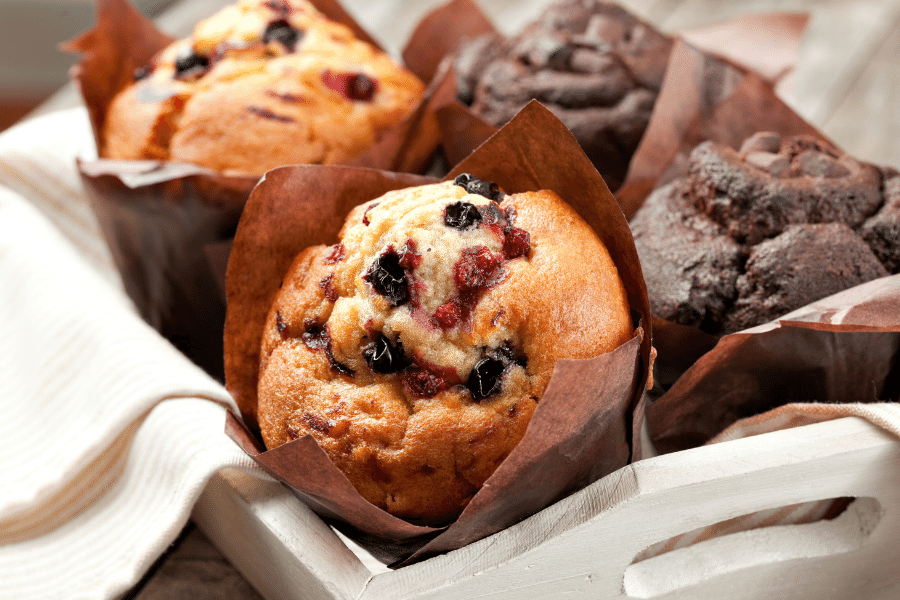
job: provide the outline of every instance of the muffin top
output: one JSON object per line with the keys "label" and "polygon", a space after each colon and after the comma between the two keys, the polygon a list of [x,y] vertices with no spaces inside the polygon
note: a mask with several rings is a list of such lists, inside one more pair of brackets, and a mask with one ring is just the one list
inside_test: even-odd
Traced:
{"label": "muffin top", "polygon": [[401,121],[421,99],[424,85],[380,50],[356,38],[348,27],[329,20],[305,0],[241,0],[198,24],[190,38],[173,42],[135,73],[136,82],[119,93],[112,101],[102,128],[101,157],[121,159],[158,159],[193,163],[219,171],[258,174],[280,165],[296,163],[345,163],[376,142],[380,133]]}
{"label": "muffin top", "polygon": [[498,35],[481,36],[464,45],[456,60],[458,97],[484,119],[498,127],[507,122],[533,98],[549,108],[572,132],[612,190],[622,183],[629,162],[646,128],[665,72],[672,43],[671,39],[617,5],[593,0],[563,0],[551,4],[538,19],[514,38],[505,39]]}
{"label": "muffin top", "polygon": [[609,253],[588,225],[557,195],[547,190],[506,196],[495,185],[464,175],[451,182],[393,191],[350,212],[337,245],[310,247],[297,256],[270,310],[262,339],[258,413],[263,439],[269,448],[311,434],[367,500],[400,517],[438,524],[456,516],[521,438],[560,358],[587,358],[610,351],[632,337],[634,329],[624,287]]}
{"label": "muffin top", "polygon": [[719,335],[762,324],[826,296],[896,271],[900,263],[898,174],[857,160],[822,141],[805,136],[786,137],[763,131],[746,139],[739,151],[710,141],[700,144],[691,153],[682,176],[655,190],[630,222],[648,286],[652,311],[662,318]]}

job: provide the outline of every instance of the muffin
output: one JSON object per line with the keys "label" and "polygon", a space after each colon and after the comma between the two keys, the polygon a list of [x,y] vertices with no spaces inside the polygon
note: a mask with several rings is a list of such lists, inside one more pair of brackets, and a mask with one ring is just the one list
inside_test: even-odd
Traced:
{"label": "muffin", "polygon": [[653,192],[630,223],[643,266],[654,314],[672,322],[696,327],[715,335],[726,334],[767,322],[823,297],[888,274],[900,269],[900,246],[897,242],[900,181],[896,172],[858,161],[821,141],[807,136],[783,137],[774,133],[758,133],[746,140],[739,151],[709,141],[692,150],[684,174]]}
{"label": "muffin", "polygon": [[355,208],[347,217],[337,245],[308,247],[295,258],[270,309],[261,342],[257,414],[262,436],[269,449],[306,435],[312,436],[366,500],[394,515],[429,525],[453,520],[521,438],[547,386],[558,358],[589,358],[613,350],[634,335],[625,288],[607,249],[588,225],[552,191],[504,195],[495,185],[463,174],[454,181],[397,190]]}
{"label": "muffin", "polygon": [[242,0],[197,25],[192,37],[172,43],[134,73],[135,82],[113,97],[100,131],[99,156],[114,159],[154,159],[191,163],[222,172],[259,174],[277,166],[295,163],[344,164],[374,144],[384,131],[402,121],[415,107],[423,95],[423,83],[381,51],[355,37],[349,28],[329,20],[305,0]]}
{"label": "muffin", "polygon": [[631,158],[646,128],[664,76],[672,43],[671,39],[616,5],[590,0],[563,0],[550,5],[539,18],[514,38],[506,39],[494,34],[478,37],[462,47],[455,61],[458,98],[485,120],[497,126],[507,122],[533,98],[549,108],[571,131],[612,190],[621,185]]}

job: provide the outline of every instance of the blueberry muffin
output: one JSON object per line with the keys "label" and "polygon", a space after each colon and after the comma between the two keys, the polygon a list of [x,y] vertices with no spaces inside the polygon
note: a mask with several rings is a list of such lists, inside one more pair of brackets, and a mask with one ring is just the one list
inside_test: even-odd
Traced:
{"label": "blueberry muffin", "polygon": [[608,251],[590,227],[554,193],[547,191],[505,195],[494,185],[463,174],[453,181],[390,192],[351,211],[335,245],[311,247],[297,255],[269,311],[261,346],[258,414],[262,437],[269,449],[311,434],[364,498],[398,517],[439,525],[455,517],[523,436],[559,358],[589,358],[613,350],[634,335],[626,291]]}
{"label": "blueberry muffin", "polygon": [[900,270],[900,214],[900,179],[895,172],[858,161],[821,141],[804,136],[784,137],[774,133],[758,133],[746,140],[739,151],[707,141],[691,152],[684,175],[654,191],[630,222],[648,286],[652,311],[659,317],[719,336],[764,323],[826,296]]}
{"label": "blueberry muffin", "polygon": [[479,37],[464,45],[456,58],[457,97],[488,122],[501,127],[533,98],[549,108],[571,131],[612,190],[621,185],[631,158],[646,128],[664,76],[672,43],[671,39],[616,5],[592,0],[563,0],[548,7],[538,20],[510,40],[494,35]]}
{"label": "blueberry muffin", "polygon": [[197,25],[192,37],[171,44],[135,73],[135,82],[113,98],[101,130],[100,156],[115,159],[156,159],[197,164],[222,172],[258,174],[280,165],[299,163],[341,164],[349,161],[376,142],[380,134],[406,117],[420,100],[424,89],[420,81],[382,52],[360,40],[345,26],[329,20],[305,0],[242,0]]}

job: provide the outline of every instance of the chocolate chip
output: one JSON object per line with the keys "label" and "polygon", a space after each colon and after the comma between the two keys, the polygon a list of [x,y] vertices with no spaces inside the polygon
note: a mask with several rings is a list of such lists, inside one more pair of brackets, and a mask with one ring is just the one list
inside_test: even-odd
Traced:
{"label": "chocolate chip", "polygon": [[175,62],[176,73],[176,77],[180,78],[184,78],[195,75],[202,75],[209,67],[209,59],[202,55],[196,53],[192,47],[188,46],[184,46],[178,51]]}
{"label": "chocolate chip", "polygon": [[401,306],[410,300],[409,287],[404,270],[400,264],[400,257],[394,252],[388,251],[377,257],[364,277],[373,287],[377,293],[385,297],[392,306]]}
{"label": "chocolate chip", "polygon": [[462,230],[468,229],[473,226],[476,222],[481,220],[481,215],[477,207],[470,203],[459,201],[447,206],[444,211],[444,222],[446,226]]}
{"label": "chocolate chip", "polygon": [[269,23],[263,34],[263,42],[266,43],[273,41],[281,43],[288,51],[294,51],[296,44],[301,37],[301,32],[291,26],[287,21],[282,19]]}
{"label": "chocolate chip", "polygon": [[384,374],[393,373],[399,371],[408,366],[409,362],[406,358],[403,351],[402,342],[398,339],[396,345],[392,344],[388,338],[382,334],[379,334],[378,338],[364,349],[363,354],[366,361],[374,372]]}
{"label": "chocolate chip", "polygon": [[494,358],[484,358],[477,362],[470,374],[466,386],[472,393],[475,400],[481,400],[499,392],[502,388],[501,377],[505,369],[504,361]]}
{"label": "chocolate chip", "polygon": [[453,180],[453,184],[462,187],[469,193],[483,196],[495,202],[499,202],[503,194],[496,183],[481,180],[474,176],[468,173],[462,173]]}
{"label": "chocolate chip", "polygon": [[133,77],[135,81],[141,80],[149,76],[153,72],[153,67],[149,64],[145,64],[135,69],[133,73]]}

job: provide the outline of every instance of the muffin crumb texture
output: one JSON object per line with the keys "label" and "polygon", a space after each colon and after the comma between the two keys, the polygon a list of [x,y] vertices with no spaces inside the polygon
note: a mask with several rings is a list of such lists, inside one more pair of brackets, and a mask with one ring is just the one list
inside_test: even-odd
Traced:
{"label": "muffin crumb texture", "polygon": [[100,156],[117,159],[154,159],[192,163],[223,172],[259,174],[277,166],[302,163],[345,164],[377,141],[381,133],[403,120],[421,99],[424,87],[418,79],[379,50],[356,38],[348,27],[327,19],[305,0],[241,0],[197,25],[191,37],[173,43],[136,71],[134,84],[121,91],[111,102],[102,129]]}
{"label": "muffin crumb texture", "polygon": [[310,247],[296,257],[270,310],[262,342],[258,414],[265,443],[270,449],[305,435],[312,435],[365,499],[397,516],[431,525],[454,519],[521,438],[547,386],[558,358],[589,358],[610,351],[634,335],[625,289],[609,253],[586,223],[554,193],[545,191],[505,196],[495,185],[462,175],[454,181],[395,191],[355,208],[347,218],[337,245]]}
{"label": "muffin crumb texture", "polygon": [[769,131],[750,136],[738,151],[712,142],[702,143],[691,152],[687,174],[652,192],[631,223],[649,291],[651,307],[657,316],[720,336],[771,321],[807,304],[862,283],[900,271],[900,175],[857,160],[822,142],[805,136],[783,137]]}

